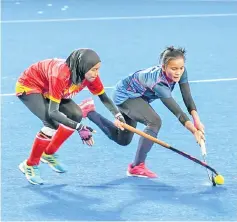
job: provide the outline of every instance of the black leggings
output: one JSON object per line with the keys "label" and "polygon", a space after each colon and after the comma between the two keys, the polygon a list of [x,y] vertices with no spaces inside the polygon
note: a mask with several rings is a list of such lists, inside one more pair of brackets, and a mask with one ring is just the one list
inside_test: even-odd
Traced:
{"label": "black leggings", "polygon": [[[161,126],[161,120],[159,116],[150,105],[150,104],[141,98],[136,98],[134,99],[129,99],[122,104],[118,106],[126,121],[126,123],[136,128],[138,122],[143,124],[147,127],[144,130],[144,132],[156,138]],[[88,113],[88,118],[93,122],[112,140],[119,144],[124,146],[129,144],[132,139],[134,134],[132,132],[125,130],[123,131],[116,128],[112,122],[102,116],[98,113],[93,111]],[[138,145],[136,157],[133,165],[137,165],[140,163],[145,161],[147,154],[150,150],[153,144],[153,142],[145,138],[141,137]]]}
{"label": "black leggings", "polygon": [[[59,125],[60,124],[56,121],[52,120],[49,116],[48,112],[49,106],[49,99],[44,98],[42,94],[30,94],[26,95],[25,93],[17,97],[27,106],[27,108],[43,122],[44,126],[46,126],[53,129],[57,129]],[[59,107],[59,111],[63,113],[69,118],[77,122],[81,122],[82,116],[82,112],[79,106],[71,99],[62,99]]]}

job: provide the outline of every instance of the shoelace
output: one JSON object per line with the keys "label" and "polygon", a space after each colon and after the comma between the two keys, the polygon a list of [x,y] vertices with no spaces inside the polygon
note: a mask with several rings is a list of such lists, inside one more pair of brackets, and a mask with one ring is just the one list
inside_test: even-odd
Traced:
{"label": "shoelace", "polygon": [[26,168],[27,174],[30,176],[34,176],[32,175],[38,176],[39,174],[39,170],[38,166],[33,166],[32,167],[28,167]]}
{"label": "shoelace", "polygon": [[47,156],[47,158],[46,158],[51,164],[56,165],[57,163],[57,155],[55,154],[53,155]]}

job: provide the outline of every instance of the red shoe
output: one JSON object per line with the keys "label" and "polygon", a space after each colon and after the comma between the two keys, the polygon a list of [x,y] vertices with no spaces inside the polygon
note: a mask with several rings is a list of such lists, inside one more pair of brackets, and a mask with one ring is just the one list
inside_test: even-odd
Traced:
{"label": "red shoe", "polygon": [[150,178],[157,178],[157,175],[151,171],[147,168],[146,169],[145,163],[140,163],[139,165],[132,167],[132,164],[129,164],[127,171],[127,176],[143,177]]}
{"label": "red shoe", "polygon": [[88,98],[90,99],[83,100],[80,104],[77,105],[81,108],[82,112],[83,118],[86,118],[89,112],[94,111],[95,111],[95,106],[94,102],[92,98]]}

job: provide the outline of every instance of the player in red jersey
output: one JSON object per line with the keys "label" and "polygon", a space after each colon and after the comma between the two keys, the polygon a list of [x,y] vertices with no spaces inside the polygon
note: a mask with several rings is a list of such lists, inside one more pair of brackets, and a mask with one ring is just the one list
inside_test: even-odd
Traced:
{"label": "player in red jersey", "polygon": [[[64,141],[70,137],[74,131],[78,131],[83,142],[92,147],[94,142],[92,136],[93,129],[85,125],[81,124],[83,114],[80,108],[71,98],[85,87],[89,89],[91,93],[98,96],[105,106],[109,109],[116,119],[125,122],[124,118],[112,101],[106,94],[102,83],[99,76],[99,70],[101,65],[101,61],[97,53],[90,49],[80,49],[72,52],[66,60],[60,59],[49,59],[38,62],[32,65],[22,73],[16,84],[16,94],[21,101],[28,107],[31,112],[35,115],[43,122],[44,126],[37,134],[32,147],[31,153],[28,159],[22,162],[19,166],[20,170],[24,173],[28,181],[33,184],[44,184],[40,176],[39,167],[40,160],[43,162],[48,163],[51,168],[57,172],[62,173],[66,172],[65,168],[60,162],[56,153]],[[119,121],[115,121],[117,127],[122,128]]]}

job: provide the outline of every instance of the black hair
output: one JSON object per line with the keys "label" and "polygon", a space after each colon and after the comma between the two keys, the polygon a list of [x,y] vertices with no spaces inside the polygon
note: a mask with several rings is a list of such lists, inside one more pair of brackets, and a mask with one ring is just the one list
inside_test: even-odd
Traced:
{"label": "black hair", "polygon": [[166,48],[160,55],[160,60],[159,60],[161,65],[167,65],[170,60],[175,59],[179,57],[181,57],[185,60],[184,61],[186,60],[186,55],[185,57],[186,51],[184,48],[175,48],[172,46],[168,46],[170,47],[166,47]]}

